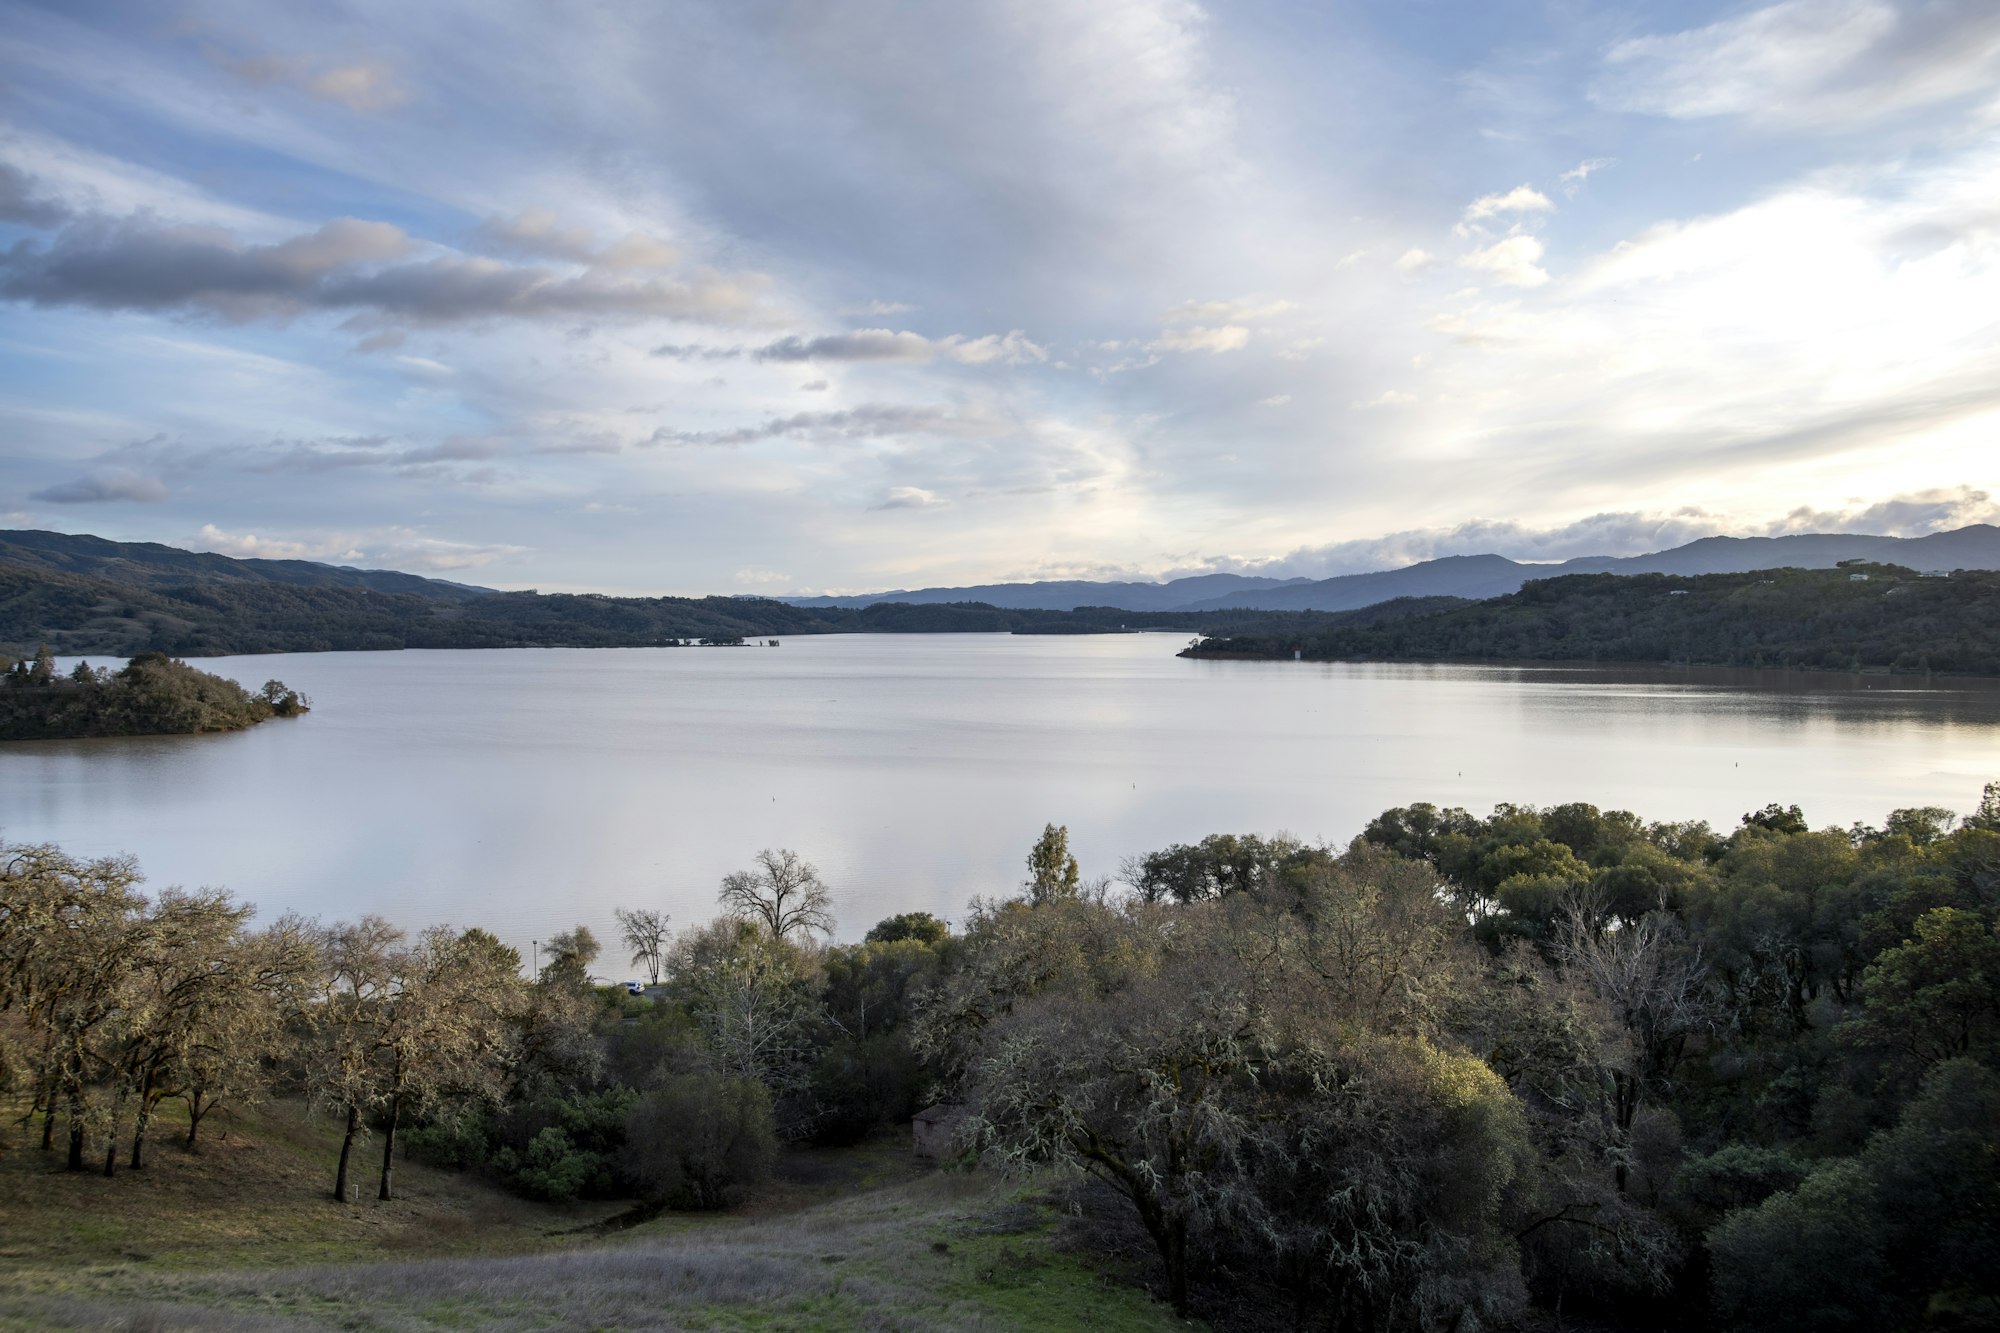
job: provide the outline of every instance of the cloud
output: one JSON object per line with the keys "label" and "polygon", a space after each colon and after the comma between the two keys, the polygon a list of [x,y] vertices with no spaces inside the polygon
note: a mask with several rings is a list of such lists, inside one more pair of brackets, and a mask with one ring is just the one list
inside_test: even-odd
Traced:
{"label": "cloud", "polygon": [[311,233],[272,245],[244,246],[221,229],[87,220],[64,229],[49,247],[19,246],[0,257],[0,296],[39,305],[77,305],[101,309],[163,310],[197,306],[238,321],[302,310],[319,283],[346,267],[402,257],[415,245],[401,230],[388,224],[337,218]]}
{"label": "cloud", "polygon": [[[307,542],[279,539],[263,538],[253,533],[229,534],[210,523],[202,526],[195,538],[188,543],[190,549],[214,552],[240,559],[256,558],[273,559],[327,559],[335,554]],[[338,557],[351,560],[361,558],[359,551],[350,549],[339,553]]]}
{"label": "cloud", "polygon": [[697,271],[683,279],[631,278],[600,267],[571,275],[484,258],[449,254],[410,260],[421,244],[391,224],[348,218],[334,219],[312,232],[273,244],[248,245],[222,229],[91,218],[70,224],[45,246],[25,244],[0,253],[0,297],[36,305],[211,314],[233,322],[290,318],[313,311],[352,312],[387,321],[435,325],[487,320],[607,317],[732,322],[752,318],[763,280]]}
{"label": "cloud", "polygon": [[1047,361],[1048,351],[1018,330],[974,338],[956,334],[935,340],[916,333],[878,328],[867,328],[815,337],[790,336],[756,348],[668,344],[654,349],[651,355],[681,360],[709,360],[743,358],[765,362],[873,361],[923,363],[940,359],[965,364],[1019,364]]}
{"label": "cloud", "polygon": [[303,85],[306,91],[325,100],[335,102],[357,112],[375,112],[394,108],[409,101],[409,93],[389,67],[381,62],[368,61],[330,68],[310,77]]}
{"label": "cloud", "polygon": [[1265,407],[1280,407],[1292,402],[1292,394],[1278,394],[1258,400],[1258,405]]}
{"label": "cloud", "polygon": [[60,203],[38,196],[32,177],[10,164],[0,161],[0,223],[14,223],[37,228],[51,228],[63,222],[68,216],[68,210]]}
{"label": "cloud", "polygon": [[1163,332],[1161,337],[1146,345],[1149,351],[1203,352],[1218,353],[1239,350],[1246,346],[1250,338],[1250,330],[1242,325],[1224,325],[1217,327],[1195,326],[1169,329]]}
{"label": "cloud", "polygon": [[756,425],[723,430],[690,431],[659,428],[648,443],[663,444],[738,446],[779,438],[798,438],[816,442],[841,442],[910,436],[936,436],[966,438],[988,437],[1002,433],[1009,427],[999,418],[981,409],[954,410],[936,407],[872,404],[844,410],[805,412],[770,419]]}
{"label": "cloud", "polygon": [[1531,235],[1511,236],[1461,257],[1458,262],[1463,267],[1489,273],[1498,281],[1506,285],[1528,288],[1539,286],[1549,281],[1549,274],[1538,265],[1545,251],[1542,242]]}
{"label": "cloud", "polygon": [[1372,400],[1361,401],[1354,404],[1357,409],[1389,408],[1413,405],[1419,400],[1415,396],[1406,392],[1391,389],[1385,391]]}
{"label": "cloud", "polygon": [[222,62],[237,78],[257,86],[287,86],[358,113],[371,113],[393,109],[410,101],[410,94],[390,66],[378,60],[365,60],[341,65],[321,66],[307,59],[270,55]]}
{"label": "cloud", "polygon": [[[450,435],[431,445],[397,447],[387,435],[324,438],[315,440],[280,439],[253,446],[215,446],[194,449],[153,439],[124,447],[111,454],[175,476],[218,468],[257,475],[322,474],[377,467],[439,476],[442,465],[487,461],[510,454],[508,442],[496,437]],[[558,446],[543,446],[530,452],[600,452],[606,449],[602,441],[567,441]]]}
{"label": "cloud", "polygon": [[2000,7],[1987,0],[1934,0],[1896,5],[1883,0],[1786,0],[1697,29],[1627,40],[1611,48],[1591,97],[1610,109],[1688,119],[1736,115],[1789,127],[1834,129],[1918,107],[1991,91],[2000,81]]}
{"label": "cloud", "polygon": [[1296,304],[1288,300],[1260,302],[1247,298],[1233,300],[1185,302],[1166,311],[1162,317],[1162,322],[1169,325],[1186,323],[1211,324],[1250,323],[1274,317],[1297,309]]}
{"label": "cloud", "polygon": [[306,559],[356,566],[442,573],[479,568],[523,553],[529,548],[508,544],[474,543],[434,538],[406,526],[351,532],[326,532],[294,537],[268,537],[253,533],[231,533],[213,523],[205,523],[193,539],[186,541],[190,549],[212,551],[237,558]]}
{"label": "cloud", "polygon": [[1423,249],[1414,247],[1407,250],[1395,261],[1394,266],[1399,272],[1412,273],[1421,271],[1434,265],[1437,261],[1436,257]]}
{"label": "cloud", "polygon": [[638,232],[630,232],[609,245],[601,244],[594,230],[580,226],[566,226],[552,210],[527,210],[507,218],[490,218],[473,232],[481,248],[504,255],[555,260],[619,271],[671,268],[681,260],[677,248]]}
{"label": "cloud", "polygon": [[1487,194],[1476,199],[1465,208],[1458,231],[1460,235],[1470,234],[1477,223],[1504,215],[1554,211],[1555,204],[1546,196],[1524,183],[1504,193]]}
{"label": "cloud", "polygon": [[1319,578],[1397,568],[1447,556],[1494,554],[1529,563],[1554,563],[1586,556],[1628,557],[1653,553],[1718,535],[1775,537],[1809,533],[1860,533],[1911,538],[1979,523],[2000,523],[2000,506],[1987,491],[1963,486],[1916,492],[1882,501],[1832,509],[1798,508],[1778,518],[1751,518],[1689,506],[1671,511],[1608,511],[1546,526],[1509,520],[1475,519],[1453,525],[1415,529],[1297,549],[1271,560],[1245,561],[1214,557],[1168,571],[1173,575],[1221,570]]}
{"label": "cloud", "polygon": [[1782,535],[1795,532],[1861,532],[1910,537],[1951,530],[1974,524],[2000,524],[2000,506],[1989,492],[1968,486],[1925,490],[1844,509],[1822,510],[1803,506],[1764,526],[1763,535]]}
{"label": "cloud", "polygon": [[840,309],[838,313],[844,316],[873,317],[882,317],[915,312],[919,307],[908,303],[877,300],[871,300],[859,306]]}
{"label": "cloud", "polygon": [[169,498],[170,492],[161,480],[123,468],[108,467],[94,470],[83,477],[48,487],[31,495],[30,499],[59,504],[85,504],[117,502],[158,503]]}
{"label": "cloud", "polygon": [[508,218],[491,218],[481,224],[474,234],[483,247],[503,254],[589,263],[597,254],[595,233],[589,228],[564,226],[556,213],[549,210],[527,210]]}
{"label": "cloud", "polygon": [[788,337],[754,350],[750,357],[760,361],[928,361],[936,355],[937,347],[928,339],[916,333],[872,328],[814,338]]}
{"label": "cloud", "polygon": [[1572,168],[1561,173],[1559,179],[1566,195],[1573,198],[1592,175],[1617,165],[1618,160],[1615,156],[1585,159]]}
{"label": "cloud", "polygon": [[920,487],[908,486],[897,486],[889,489],[883,499],[869,508],[875,511],[899,509],[922,509],[944,507],[949,503],[933,492]]}

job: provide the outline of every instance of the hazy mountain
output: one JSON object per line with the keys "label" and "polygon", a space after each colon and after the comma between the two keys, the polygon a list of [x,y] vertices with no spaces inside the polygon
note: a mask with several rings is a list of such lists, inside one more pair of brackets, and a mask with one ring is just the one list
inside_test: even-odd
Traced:
{"label": "hazy mountain", "polygon": [[841,597],[792,597],[776,599],[798,606],[859,608],[890,601],[914,604],[976,602],[1007,609],[1071,610],[1081,606],[1112,606],[1135,611],[1172,610],[1236,593],[1281,588],[1310,581],[1302,578],[1278,579],[1224,573],[1189,577],[1162,583],[1128,582],[1052,581],[901,590]]}
{"label": "hazy mountain", "polygon": [[1912,539],[1859,534],[1806,534],[1773,538],[1705,538],[1671,550],[1634,557],[1580,557],[1559,563],[1522,563],[1494,555],[1442,558],[1395,570],[1343,576],[1279,588],[1235,592],[1174,609],[1349,610],[1396,597],[1445,595],[1481,599],[1513,593],[1527,580],[1579,573],[1660,573],[1684,575],[1745,572],[1783,567],[1829,568],[1846,559],[1864,559],[1921,569],[2000,569],[2000,528],[1983,524]]}
{"label": "hazy mountain", "polygon": [[1313,580],[1213,574],[1160,583],[1055,581],[894,590],[857,596],[777,599],[799,606],[859,608],[886,602],[925,604],[977,601],[1004,608],[1066,610],[1081,606],[1114,606],[1137,611],[1240,609],[1345,611],[1397,598],[1442,596],[1481,599],[1513,593],[1527,580],[1573,573],[1729,573],[1782,567],[1827,568],[1847,559],[1867,559],[1925,569],[2000,569],[2000,527],[1977,525],[1914,539],[1858,534],[1805,534],[1773,538],[1706,538],[1666,551],[1632,557],[1580,557],[1559,563],[1518,562],[1498,555],[1451,556],[1396,569]]}
{"label": "hazy mountain", "polygon": [[125,586],[155,589],[209,583],[278,583],[296,586],[353,588],[385,593],[403,593],[450,601],[463,601],[493,595],[494,590],[386,570],[365,570],[302,560],[238,559],[213,553],[193,552],[154,543],[119,543],[94,536],[34,530],[0,530],[0,559],[31,567],[83,576]]}
{"label": "hazy mountain", "polygon": [[[2000,528],[1983,524],[1911,539],[1861,534],[1806,534],[1772,538],[1705,538],[1671,550],[1633,557],[1580,557],[1559,563],[1527,563],[1492,554],[1444,557],[1401,568],[1318,580],[1211,574],[1158,583],[1054,581],[898,590],[857,596],[768,599],[804,609],[860,609],[887,603],[933,606],[951,603],[981,603],[1005,610],[1069,611],[1079,607],[1116,607],[1135,612],[1238,610],[1348,611],[1400,598],[1451,597],[1480,600],[1515,592],[1526,580],[1580,573],[1732,574],[1779,567],[1827,568],[1849,558],[1888,562],[1918,569],[2000,569]],[[365,570],[301,560],[238,559],[148,543],[119,543],[93,536],[18,529],[0,532],[0,561],[152,591],[200,586],[288,585],[414,595],[433,602],[464,603],[502,596],[494,590],[386,570]]]}

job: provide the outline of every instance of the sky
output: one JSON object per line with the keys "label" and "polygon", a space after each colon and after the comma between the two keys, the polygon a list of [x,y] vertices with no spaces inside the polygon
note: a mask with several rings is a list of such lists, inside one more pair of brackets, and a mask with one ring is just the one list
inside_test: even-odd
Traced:
{"label": "sky", "polygon": [[1847,530],[1912,535],[2000,517],[2000,6],[1989,0],[1627,0],[1248,0],[1206,7],[1183,0],[727,0],[723,2],[0,0],[0,524],[420,572],[489,586],[643,594],[840,592],[1033,578],[1158,578],[1222,571],[1317,577],[1484,550],[1528,560],[1645,552],[1707,535]]}

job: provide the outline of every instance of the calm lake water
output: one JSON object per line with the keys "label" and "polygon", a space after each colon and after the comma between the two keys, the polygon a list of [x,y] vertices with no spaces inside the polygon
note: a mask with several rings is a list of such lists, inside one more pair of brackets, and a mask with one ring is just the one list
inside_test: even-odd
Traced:
{"label": "calm lake water", "polygon": [[764,846],[790,846],[816,862],[833,889],[844,939],[894,911],[925,909],[956,920],[970,895],[1011,892],[1044,822],[1066,823],[1086,876],[1114,873],[1120,858],[1219,831],[1277,833],[1344,842],[1382,808],[1422,800],[1486,811],[1498,801],[1586,801],[1659,819],[1706,818],[1724,827],[1768,801],[1799,802],[1816,825],[1880,819],[1891,808],[1930,803],[1968,811],[2000,769],[2000,690],[1986,684],[1755,673],[1181,661],[1181,636],[1042,637],[942,635],[797,637],[777,649],[494,650],[233,657],[198,663],[253,687],[276,675],[314,698],[312,714],[230,735],[0,746],[0,838],[55,842],[78,854],[133,853],[153,885],[226,886],[270,915],[290,909],[331,918],[376,911],[403,925],[482,924],[522,948],[580,920],[611,940],[613,906],[660,906],[685,925],[711,917],[718,880]]}

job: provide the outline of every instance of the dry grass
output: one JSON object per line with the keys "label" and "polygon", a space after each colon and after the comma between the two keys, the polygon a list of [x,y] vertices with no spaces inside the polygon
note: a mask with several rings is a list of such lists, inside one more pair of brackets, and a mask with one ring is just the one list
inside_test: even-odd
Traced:
{"label": "dry grass", "polygon": [[163,1145],[155,1168],[111,1180],[52,1172],[40,1151],[11,1139],[0,1173],[0,1328],[207,1329],[760,1329],[997,1330],[1027,1328],[1119,1333],[1181,1326],[1123,1275],[1108,1280],[1058,1241],[1062,1220],[1054,1204],[989,1177],[916,1171],[900,1140],[842,1152],[794,1154],[777,1185],[751,1208],[731,1217],[670,1215],[610,1237],[554,1234],[615,1212],[615,1206],[562,1210],[525,1203],[463,1177],[397,1165],[405,1200],[338,1207],[325,1198],[336,1144],[327,1128],[281,1108],[193,1157]]}
{"label": "dry grass", "polygon": [[339,1139],[337,1127],[293,1104],[277,1104],[222,1125],[210,1120],[197,1153],[180,1146],[185,1127],[168,1109],[148,1145],[149,1167],[136,1173],[121,1166],[116,1177],[64,1171],[61,1144],[50,1154],[39,1150],[39,1135],[19,1128],[17,1107],[0,1142],[0,1282],[13,1291],[66,1288],[87,1277],[142,1270],[209,1269],[381,1257],[523,1250],[547,1244],[547,1232],[581,1226],[618,1211],[618,1205],[600,1203],[566,1208],[530,1204],[473,1178],[397,1162],[397,1199],[385,1204],[374,1199],[379,1143],[358,1148],[355,1176],[360,1201],[340,1206],[329,1198]]}

